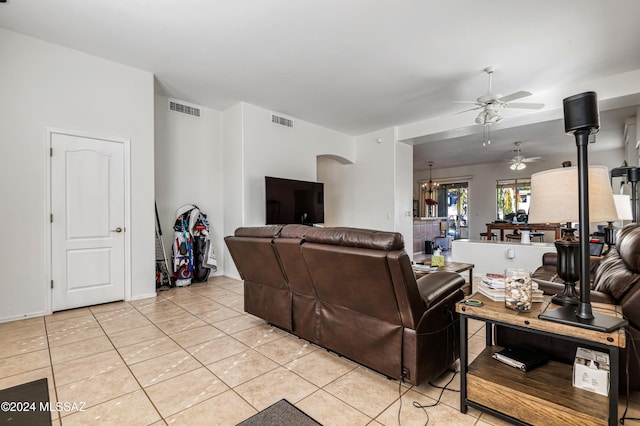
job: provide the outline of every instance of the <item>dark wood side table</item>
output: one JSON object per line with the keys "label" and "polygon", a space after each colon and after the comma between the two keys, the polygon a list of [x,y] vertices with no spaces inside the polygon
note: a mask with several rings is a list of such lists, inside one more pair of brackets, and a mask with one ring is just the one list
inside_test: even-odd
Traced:
{"label": "dark wood side table", "polygon": [[[505,308],[504,302],[495,302],[480,294],[473,294],[473,298],[483,301],[485,306],[469,306],[460,301],[456,306],[456,311],[460,314],[461,328],[461,412],[466,413],[469,406],[489,413],[514,424],[553,425],[616,425],[618,412],[619,362],[619,349],[627,346],[624,328],[607,333],[538,319],[540,313],[557,307],[550,303],[550,296],[545,296],[543,303],[535,303],[533,312],[521,313]],[[553,361],[528,372],[523,372],[494,360],[491,355],[502,348],[492,345],[492,325],[499,325],[537,334],[548,335],[590,346],[610,353],[610,388],[609,397],[573,387],[572,382],[573,366]],[[469,318],[486,322],[486,348],[472,363],[468,364],[467,331]],[[593,303],[593,310],[611,315],[622,316],[618,306]]]}

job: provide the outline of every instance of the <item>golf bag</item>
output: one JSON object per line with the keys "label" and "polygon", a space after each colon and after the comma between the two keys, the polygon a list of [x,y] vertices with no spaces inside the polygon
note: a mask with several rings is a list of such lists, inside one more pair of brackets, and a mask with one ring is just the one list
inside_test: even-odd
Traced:
{"label": "golf bag", "polygon": [[206,215],[201,212],[197,206],[189,204],[179,208],[176,212],[176,220],[174,226],[175,235],[172,253],[174,278],[176,286],[186,286],[194,282],[201,282],[206,281],[211,271],[217,271],[217,263],[209,237],[209,224],[206,219]]}

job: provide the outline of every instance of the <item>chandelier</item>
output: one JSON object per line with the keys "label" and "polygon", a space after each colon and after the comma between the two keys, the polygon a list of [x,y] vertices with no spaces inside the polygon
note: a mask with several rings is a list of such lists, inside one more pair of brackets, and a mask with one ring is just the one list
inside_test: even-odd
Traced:
{"label": "chandelier", "polygon": [[429,182],[422,185],[422,190],[425,195],[425,202],[427,206],[428,210],[428,216],[432,218],[435,214],[435,207],[437,204],[437,195],[437,191],[439,184],[432,181],[432,171],[433,161],[429,161]]}

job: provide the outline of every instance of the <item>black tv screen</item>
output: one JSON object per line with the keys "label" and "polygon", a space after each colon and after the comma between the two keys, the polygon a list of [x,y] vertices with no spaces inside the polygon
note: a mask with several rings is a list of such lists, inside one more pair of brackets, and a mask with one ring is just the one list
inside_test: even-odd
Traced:
{"label": "black tv screen", "polygon": [[266,203],[266,225],[285,224],[315,224],[324,222],[324,188],[323,183],[295,180],[265,176]]}

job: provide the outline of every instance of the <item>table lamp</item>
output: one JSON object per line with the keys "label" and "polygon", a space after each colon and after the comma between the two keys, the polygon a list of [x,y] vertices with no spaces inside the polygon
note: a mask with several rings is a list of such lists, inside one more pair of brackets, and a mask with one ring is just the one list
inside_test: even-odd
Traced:
{"label": "table lamp", "polygon": [[[555,295],[552,299],[554,304],[577,306],[579,301],[575,286],[580,277],[580,242],[574,235],[575,229],[571,227],[571,222],[579,222],[578,171],[576,166],[549,170],[533,174],[531,178],[531,203],[529,213],[530,220],[534,223],[567,223],[566,227],[562,229],[562,238],[554,242],[557,252],[557,275],[565,281],[565,287],[563,293]],[[590,222],[597,222],[613,221],[617,220],[617,214],[609,180],[608,171],[605,166],[589,166],[589,200]],[[580,222],[580,229],[584,226]],[[590,281],[588,275],[585,280]],[[586,225],[587,231],[590,226]]]}
{"label": "table lamp", "polygon": [[[631,207],[631,198],[629,195],[617,194],[613,195],[618,218],[621,221],[634,219]],[[613,224],[614,220],[608,220],[608,225],[603,229],[605,244],[607,244],[607,248],[603,255],[607,254],[616,243],[616,234],[618,229]]]}
{"label": "table lamp", "polygon": [[[627,324],[626,320],[609,315],[593,312],[590,297],[589,267],[590,263],[589,225],[590,221],[588,144],[589,136],[596,133],[599,128],[599,114],[597,102],[597,96],[595,92],[585,92],[563,99],[565,133],[574,135],[577,149],[578,217],[581,225],[579,231],[579,265],[580,291],[578,307],[567,305],[551,310],[547,309],[538,318],[599,331],[608,332],[621,328]],[[611,206],[613,202],[613,196],[609,187],[610,200],[606,203]],[[594,180],[593,185],[597,185]]]}

